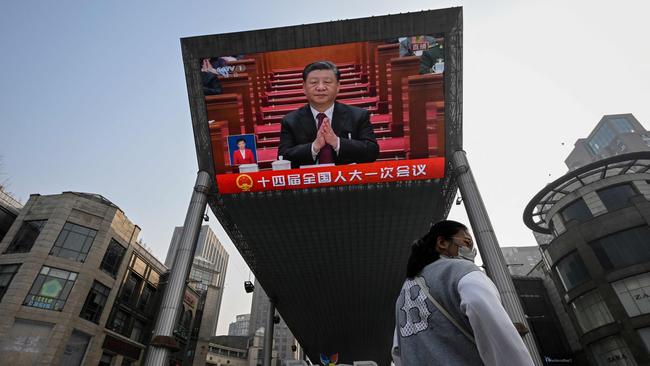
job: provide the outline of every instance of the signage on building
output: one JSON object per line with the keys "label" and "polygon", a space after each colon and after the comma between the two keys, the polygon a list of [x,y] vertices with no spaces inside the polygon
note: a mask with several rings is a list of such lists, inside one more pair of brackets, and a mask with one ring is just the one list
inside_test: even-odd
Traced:
{"label": "signage on building", "polygon": [[184,296],[184,302],[192,307],[195,307],[197,299],[190,293],[187,291],[185,291]]}
{"label": "signage on building", "polygon": [[27,300],[27,305],[34,307],[46,309],[54,309],[54,300],[51,298],[46,297],[42,296],[35,296],[31,295],[30,294],[28,302]]}
{"label": "signage on building", "polygon": [[306,169],[295,169],[276,171],[266,171],[236,174],[221,174],[216,176],[218,188],[221,194],[232,194],[236,193],[300,189],[333,186],[354,185],[403,181],[434,179],[444,177],[445,159],[440,157],[421,159],[380,161],[380,162],[339,166],[316,166]]}
{"label": "signage on building", "polygon": [[57,298],[63,288],[62,283],[61,285],[60,280],[56,279],[50,279],[43,284],[40,293],[40,295],[52,298]]}

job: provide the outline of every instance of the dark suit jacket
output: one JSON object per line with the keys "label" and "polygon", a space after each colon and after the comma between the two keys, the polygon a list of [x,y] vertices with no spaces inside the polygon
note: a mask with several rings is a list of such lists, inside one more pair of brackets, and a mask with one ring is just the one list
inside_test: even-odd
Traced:
{"label": "dark suit jacket", "polygon": [[[335,133],[340,139],[339,154],[334,153],[335,164],[363,163],[375,161],[379,154],[379,148],[370,121],[370,115],[367,110],[335,102],[331,124]],[[317,134],[316,122],[311,111],[309,104],[291,112],[284,117],[281,124],[281,134],[278,155],[291,162],[292,168],[297,168],[301,165],[315,164],[311,151],[311,145]]]}

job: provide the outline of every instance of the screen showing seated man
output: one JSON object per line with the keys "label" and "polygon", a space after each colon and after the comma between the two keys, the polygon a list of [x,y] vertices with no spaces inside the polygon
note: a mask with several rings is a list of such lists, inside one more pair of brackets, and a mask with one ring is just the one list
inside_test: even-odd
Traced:
{"label": "screen showing seated man", "polygon": [[278,155],[291,162],[293,169],[302,165],[325,164],[341,164],[374,162],[379,154],[379,147],[370,120],[370,113],[365,109],[336,102],[340,87],[340,72],[334,63],[327,61],[317,61],[306,66],[302,72],[303,90],[308,103],[298,109],[287,114],[282,120]]}
{"label": "screen showing seated man", "polygon": [[[402,161],[404,166],[417,159],[445,158],[444,40],[443,34],[413,35],[385,40],[372,40],[313,47],[216,56],[199,60],[197,65],[201,72],[215,175],[241,174],[240,165],[256,163],[259,174],[310,166],[313,170],[286,174],[319,174],[318,169],[346,167],[354,164],[362,169],[364,165]],[[254,182],[253,190],[266,179],[254,174],[249,176]],[[272,182],[268,185],[279,188],[283,182]],[[363,179],[373,177],[373,170]],[[333,183],[339,171],[334,171]],[[402,170],[398,178],[406,177]],[[384,177],[379,169],[376,176]],[[293,186],[287,178],[287,187]],[[385,176],[390,178],[389,167]],[[247,136],[242,142],[237,139]],[[317,185],[324,183],[317,179]]]}

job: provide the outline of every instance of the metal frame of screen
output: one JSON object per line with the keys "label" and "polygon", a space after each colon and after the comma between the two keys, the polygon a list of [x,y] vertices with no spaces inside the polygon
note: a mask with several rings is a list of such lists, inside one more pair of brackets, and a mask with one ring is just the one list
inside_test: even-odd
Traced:
{"label": "metal frame of screen", "polygon": [[[263,52],[332,45],[353,42],[380,40],[415,34],[433,34],[444,33],[445,41],[445,71],[444,75],[445,95],[445,156],[447,163],[441,186],[444,199],[444,217],[449,212],[457,187],[450,163],[453,152],[462,148],[462,7],[363,18],[267,29],[182,38],[181,45],[199,170],[207,171],[214,179],[214,168],[204,95],[202,91],[199,62],[201,59],[218,55]],[[233,240],[245,240],[230,221],[227,214],[220,207],[221,197],[218,192],[216,184],[211,184],[208,201],[213,211]]]}

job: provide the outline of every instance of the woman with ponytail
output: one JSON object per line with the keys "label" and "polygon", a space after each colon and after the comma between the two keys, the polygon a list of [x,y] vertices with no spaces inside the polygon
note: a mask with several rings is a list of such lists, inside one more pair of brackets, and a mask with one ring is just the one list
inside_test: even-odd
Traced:
{"label": "woman with ponytail", "polygon": [[466,226],[450,219],[433,224],[428,233],[413,243],[407,266],[407,276],[396,303],[396,325],[393,355],[396,365],[411,366],[446,365],[491,366],[502,365],[533,366],[533,361],[521,338],[501,304],[499,294],[494,284],[474,263],[476,248]]}

